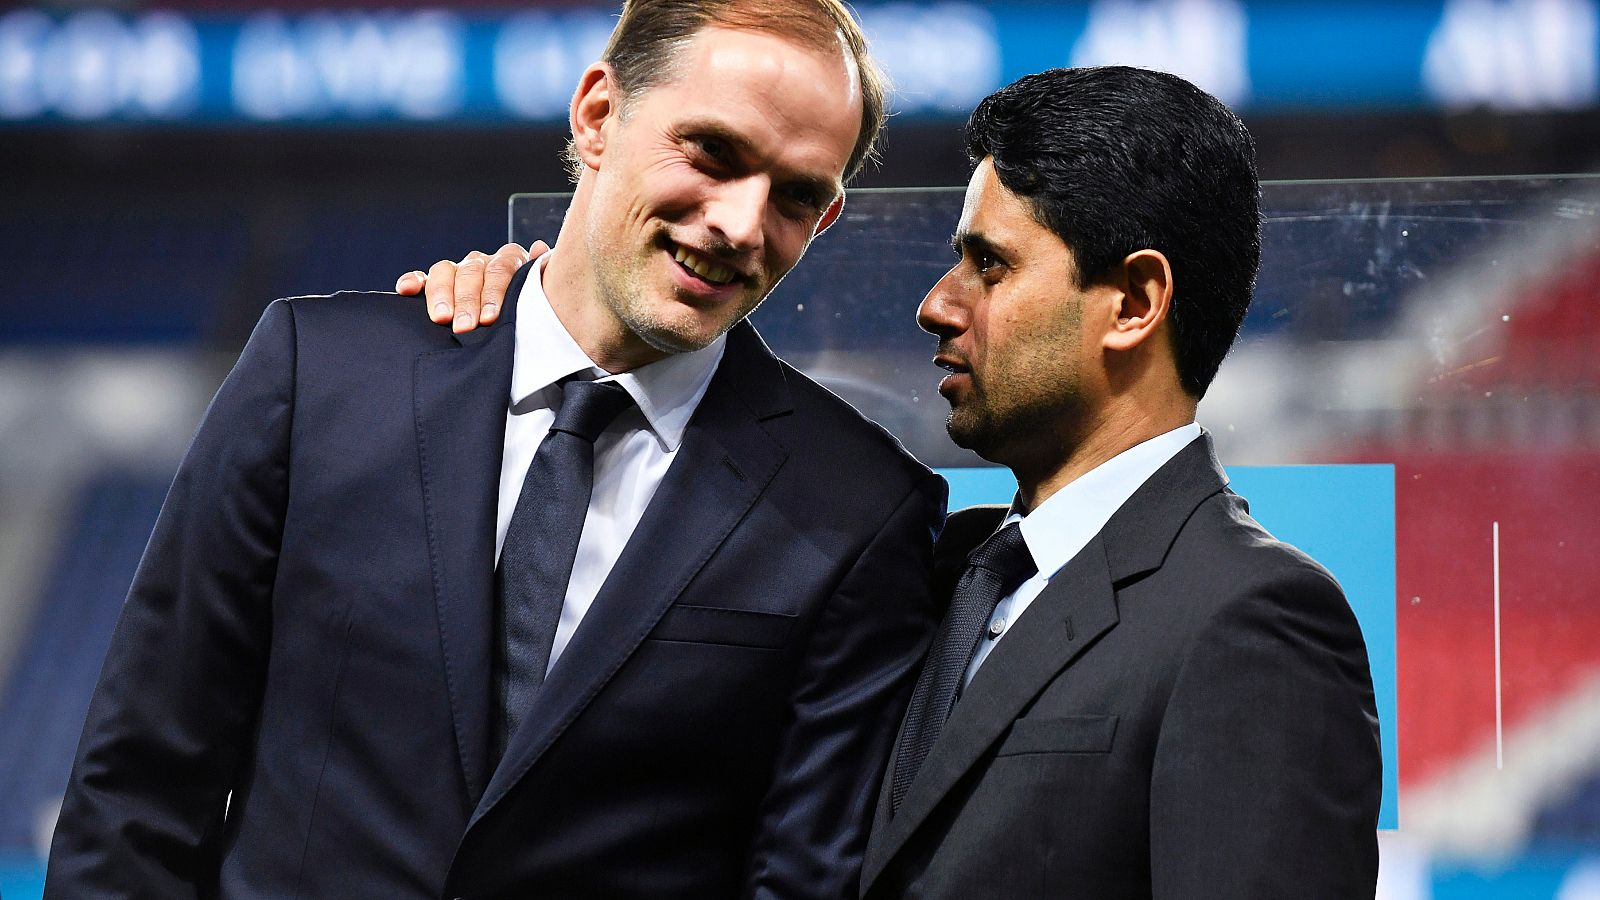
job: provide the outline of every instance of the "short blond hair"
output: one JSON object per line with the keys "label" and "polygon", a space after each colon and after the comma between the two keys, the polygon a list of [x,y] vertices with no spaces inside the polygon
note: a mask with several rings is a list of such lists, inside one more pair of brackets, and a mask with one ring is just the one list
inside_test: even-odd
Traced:
{"label": "short blond hair", "polygon": [[[841,0],[625,0],[622,12],[601,59],[611,66],[624,97],[638,96],[671,76],[681,48],[701,30],[711,26],[774,33],[827,53],[844,44],[858,72],[862,104],[861,124],[856,143],[844,169],[845,181],[852,179],[868,161],[874,160],[887,108],[888,81],[870,55],[866,36],[850,10]],[[566,156],[574,182],[581,173],[582,164],[569,140]]]}

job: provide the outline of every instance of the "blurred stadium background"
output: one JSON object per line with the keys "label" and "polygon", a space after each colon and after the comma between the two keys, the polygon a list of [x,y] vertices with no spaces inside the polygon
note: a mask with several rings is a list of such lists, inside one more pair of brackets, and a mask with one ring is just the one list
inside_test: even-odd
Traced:
{"label": "blurred stadium background", "polygon": [[[977,99],[1019,75],[1051,66],[1119,62],[1188,76],[1241,111],[1258,139],[1269,215],[1261,288],[1242,342],[1201,412],[1229,465],[1371,461],[1395,466],[1400,830],[1383,834],[1385,899],[1600,898],[1600,296],[1600,178],[1600,71],[1600,0],[1319,0],[1112,0],[1058,4],[947,2],[858,4],[899,91],[883,164],[859,180],[863,187],[951,186],[966,179],[958,124]],[[569,91],[608,33],[614,8],[575,0],[457,6],[411,2],[129,2],[0,7],[0,452],[0,896],[37,897],[46,845],[92,684],[134,566],[191,429],[265,303],[280,295],[389,287],[397,273],[503,241],[509,193],[565,189],[558,158]],[[913,307],[944,265],[952,195],[920,191],[873,199],[885,214],[824,236],[810,261],[756,315],[771,342],[887,423],[933,465],[971,464],[942,441],[927,344],[911,327]]]}

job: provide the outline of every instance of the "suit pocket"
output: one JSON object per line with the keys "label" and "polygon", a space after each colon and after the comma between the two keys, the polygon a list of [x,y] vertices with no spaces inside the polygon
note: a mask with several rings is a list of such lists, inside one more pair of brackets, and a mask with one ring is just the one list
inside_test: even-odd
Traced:
{"label": "suit pocket", "polygon": [[783,614],[698,606],[676,605],[669,608],[649,635],[650,640],[716,644],[747,647],[777,649],[786,645],[797,617]]}
{"label": "suit pocket", "polygon": [[1118,721],[1118,716],[1066,716],[1062,717],[1025,717],[1016,720],[996,753],[1000,756],[1048,753],[1105,753],[1111,750]]}

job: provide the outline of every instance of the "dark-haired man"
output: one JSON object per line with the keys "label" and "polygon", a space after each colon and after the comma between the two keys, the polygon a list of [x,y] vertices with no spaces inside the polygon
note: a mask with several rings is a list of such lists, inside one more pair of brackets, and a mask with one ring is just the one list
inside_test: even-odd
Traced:
{"label": "dark-haired man", "polygon": [[952,439],[1013,471],[1020,487],[1012,506],[952,514],[936,550],[936,583],[952,602],[921,673],[881,790],[861,886],[865,898],[1162,898],[1166,900],[1373,897],[1381,764],[1370,672],[1359,627],[1335,580],[1314,561],[1263,531],[1231,491],[1194,414],[1244,319],[1260,254],[1258,192],[1253,143],[1241,122],[1218,101],[1176,76],[1110,66],[1029,75],[984,100],[968,123],[968,149],[976,164],[954,241],[960,259],[926,296],[918,324],[936,336]]}
{"label": "dark-haired man", "polygon": [[1363,636],[1335,580],[1309,557],[1269,536],[1231,491],[1194,413],[1245,317],[1261,248],[1253,143],[1241,122],[1217,100],[1173,75],[1116,67],[1053,71],[1026,77],[984,100],[968,122],[968,150],[977,163],[954,239],[961,259],[928,293],[917,321],[938,339],[951,438],[1015,473],[1020,488],[1010,509],[973,509],[952,516],[936,556],[953,604],[924,667],[884,783],[862,882],[866,898],[1330,898],[1373,897],[1381,766],[1374,701]]}
{"label": "dark-haired man", "polygon": [[873,798],[916,667],[936,620],[927,577],[945,486],[880,429],[774,357],[743,319],[841,211],[843,182],[868,154],[882,121],[883,91],[858,28],[839,0],[634,0],[626,5],[604,60],[585,70],[570,108],[577,187],[553,253],[522,270],[497,329],[453,335],[382,294],[274,302],[212,405],[174,484],[125,605],[88,717],[52,850],[45,895],[62,898],[846,898],[856,891]]}

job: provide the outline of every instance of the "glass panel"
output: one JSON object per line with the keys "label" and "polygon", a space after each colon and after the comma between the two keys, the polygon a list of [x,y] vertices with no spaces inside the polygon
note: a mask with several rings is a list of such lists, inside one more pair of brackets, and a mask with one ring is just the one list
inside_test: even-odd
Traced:
{"label": "glass panel", "polygon": [[[1390,761],[1398,757],[1400,833],[1384,840],[1388,896],[1550,896],[1517,892],[1534,882],[1580,889],[1600,879],[1577,862],[1600,844],[1600,589],[1593,575],[1600,548],[1600,177],[1270,183],[1264,186],[1265,245],[1256,298],[1236,347],[1199,410],[1238,488],[1264,523],[1333,567],[1363,618],[1380,698],[1390,694],[1383,732]],[[952,477],[954,506],[971,499],[1005,502],[1011,484],[1002,473],[978,476],[964,468],[984,464],[945,440],[931,340],[912,323],[917,302],[952,260],[947,241],[963,200],[960,189],[852,192],[844,216],[754,316],[773,348],[894,431],[914,452]],[[557,200],[513,199],[514,236],[551,235]],[[1418,894],[1403,888],[1407,870],[1423,873]],[[1395,823],[1392,780],[1385,824]]]}
{"label": "glass panel", "polygon": [[[1265,186],[1266,245],[1256,302],[1237,346],[1200,410],[1239,491],[1269,528],[1304,547],[1338,574],[1366,628],[1394,781],[1387,797],[1384,898],[1591,897],[1600,895],[1600,594],[1593,576],[1600,543],[1600,237],[1600,178],[1549,177],[1488,180],[1287,183]],[[38,866],[105,641],[184,443],[225,366],[201,352],[27,347],[0,357],[0,672],[11,673],[0,689],[0,894],[38,896]],[[844,216],[754,317],[774,349],[880,421],[953,481],[955,503],[1009,498],[1008,475],[953,447],[945,437],[931,337],[914,328],[915,306],[952,259],[947,242],[963,197],[953,189],[853,192]],[[512,233],[519,240],[556,235],[565,197],[514,197]],[[159,318],[165,295],[139,314]]]}

